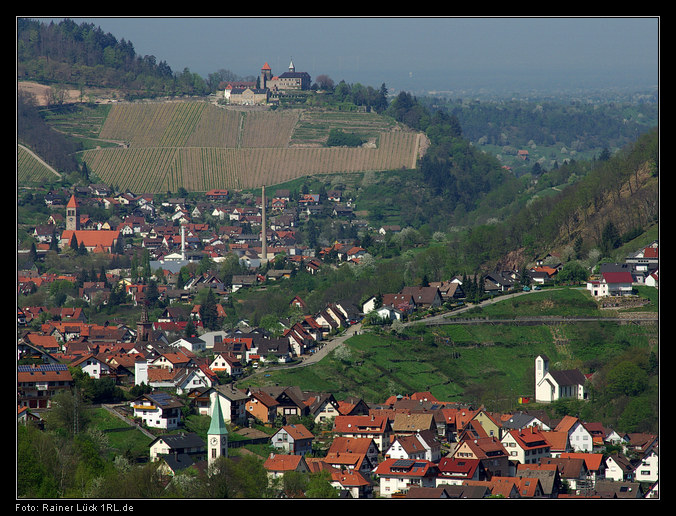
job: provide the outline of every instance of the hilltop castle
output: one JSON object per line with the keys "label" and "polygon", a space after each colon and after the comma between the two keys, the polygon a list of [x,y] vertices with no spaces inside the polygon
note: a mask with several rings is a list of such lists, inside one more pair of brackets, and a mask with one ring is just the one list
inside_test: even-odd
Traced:
{"label": "hilltop castle", "polygon": [[287,92],[306,90],[311,88],[311,76],[306,72],[296,72],[294,64],[291,60],[288,71],[276,76],[272,75],[272,70],[267,61],[262,68],[257,82],[232,82],[227,84],[224,93],[224,98],[232,104],[247,105],[267,104],[272,101],[278,100],[279,96]]}

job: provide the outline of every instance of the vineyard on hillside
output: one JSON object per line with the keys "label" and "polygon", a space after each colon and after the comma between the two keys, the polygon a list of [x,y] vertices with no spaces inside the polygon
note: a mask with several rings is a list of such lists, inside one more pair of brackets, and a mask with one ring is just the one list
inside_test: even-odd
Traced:
{"label": "vineyard on hillside", "polygon": [[20,145],[17,145],[17,180],[18,184],[35,184],[33,183],[43,184],[60,179],[58,176],[43,163],[37,159],[28,151]]}
{"label": "vineyard on hillside", "polygon": [[[302,110],[265,111],[221,108],[207,102],[182,102],[116,104],[112,107],[98,138],[120,142],[120,147],[100,148],[85,151],[83,158],[89,168],[106,184],[133,191],[154,192],[177,191],[181,186],[189,191],[206,191],[213,188],[243,189],[276,184],[306,175],[414,168],[421,143],[422,134],[395,128],[393,123],[375,114],[321,113],[308,114]],[[319,144],[333,126],[355,130],[376,144],[370,147],[348,148],[327,148]]]}

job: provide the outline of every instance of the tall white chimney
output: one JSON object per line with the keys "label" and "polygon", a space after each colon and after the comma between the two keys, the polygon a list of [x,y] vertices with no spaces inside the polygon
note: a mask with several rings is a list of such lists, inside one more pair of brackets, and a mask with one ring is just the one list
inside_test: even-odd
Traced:
{"label": "tall white chimney", "polygon": [[262,232],[261,230],[262,255],[261,257],[262,263],[267,263],[267,247],[266,224],[266,203],[265,184],[262,187]]}
{"label": "tall white chimney", "polygon": [[185,227],[182,223],[181,228],[181,250],[182,260],[185,261]]}

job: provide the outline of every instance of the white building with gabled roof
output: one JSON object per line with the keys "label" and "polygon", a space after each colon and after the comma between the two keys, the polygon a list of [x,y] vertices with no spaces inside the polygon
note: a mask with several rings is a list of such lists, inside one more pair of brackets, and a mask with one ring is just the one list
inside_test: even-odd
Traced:
{"label": "white building with gabled roof", "polygon": [[535,394],[536,402],[541,403],[550,403],[562,398],[573,398],[582,400],[587,399],[587,393],[585,387],[586,377],[578,370],[549,371],[549,358],[543,354],[535,358]]}

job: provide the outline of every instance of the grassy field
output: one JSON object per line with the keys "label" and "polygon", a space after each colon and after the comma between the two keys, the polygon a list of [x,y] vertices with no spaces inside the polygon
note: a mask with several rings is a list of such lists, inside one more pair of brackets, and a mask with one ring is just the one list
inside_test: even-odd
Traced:
{"label": "grassy field", "polygon": [[[411,326],[403,336],[365,332],[348,340],[346,346],[335,351],[321,362],[313,366],[272,372],[267,376],[260,375],[246,381],[247,385],[262,383],[299,386],[303,389],[332,392],[338,400],[347,395],[361,396],[368,402],[383,402],[389,395],[408,394],[418,391],[430,391],[440,400],[482,403],[503,409],[512,409],[520,396],[532,396],[534,392],[533,370],[535,357],[542,353],[548,354],[554,369],[578,368],[585,374],[631,349],[657,349],[658,325],[621,325],[611,319],[606,321],[531,326],[501,325],[447,325],[428,328],[418,325]],[[546,297],[529,297],[495,304],[483,314],[519,316],[556,314],[581,315],[597,315],[595,305],[584,291],[564,290],[545,293]]]}
{"label": "grassy field", "polygon": [[135,428],[126,424],[125,422],[111,414],[103,408],[95,408],[90,411],[90,427],[103,431],[108,441],[108,450],[112,459],[114,456],[127,454],[136,457],[148,457],[148,447],[151,441],[150,438]]}

